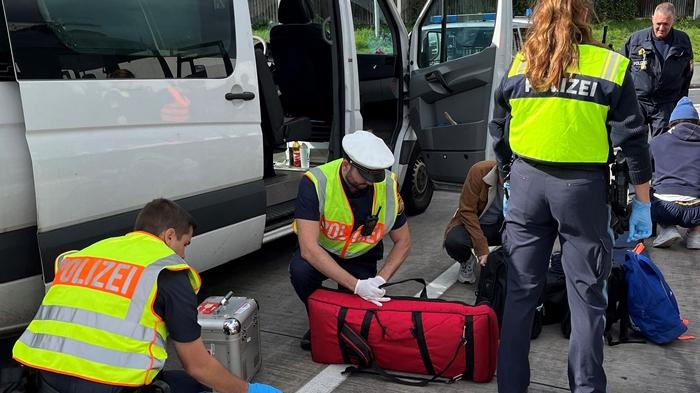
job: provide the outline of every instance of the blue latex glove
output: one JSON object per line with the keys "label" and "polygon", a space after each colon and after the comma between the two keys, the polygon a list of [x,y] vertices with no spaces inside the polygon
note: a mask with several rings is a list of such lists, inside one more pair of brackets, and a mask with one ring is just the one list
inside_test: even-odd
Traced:
{"label": "blue latex glove", "polygon": [[507,212],[508,204],[508,200],[510,196],[510,192],[511,188],[510,182],[507,181],[503,183],[504,192],[503,195],[503,214],[505,218],[505,216]]}
{"label": "blue latex glove", "polygon": [[650,212],[651,203],[644,203],[635,198],[632,200],[632,208],[629,223],[629,231],[628,242],[636,241],[644,239],[650,236],[652,232],[652,224]]}
{"label": "blue latex glove", "polygon": [[269,385],[258,383],[250,383],[248,389],[248,393],[282,393],[282,391],[276,388]]}

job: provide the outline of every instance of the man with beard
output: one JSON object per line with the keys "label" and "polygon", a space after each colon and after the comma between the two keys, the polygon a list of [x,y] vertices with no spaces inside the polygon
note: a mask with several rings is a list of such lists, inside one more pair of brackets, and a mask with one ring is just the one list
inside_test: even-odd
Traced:
{"label": "man with beard", "polygon": [[[299,248],[292,257],[289,268],[291,281],[298,296],[306,304],[308,297],[328,278],[336,282],[339,289],[354,293],[377,306],[390,300],[380,286],[388,281],[407,257],[412,245],[395,174],[388,170],[394,163],[393,154],[381,139],[366,131],[357,131],[344,137],[342,143],[345,157],[308,170],[300,183],[296,204],[294,229],[298,236]],[[377,273],[377,263],[383,256],[383,237],[388,234],[394,244],[381,269]],[[310,331],[301,339],[301,348],[310,350]]]}

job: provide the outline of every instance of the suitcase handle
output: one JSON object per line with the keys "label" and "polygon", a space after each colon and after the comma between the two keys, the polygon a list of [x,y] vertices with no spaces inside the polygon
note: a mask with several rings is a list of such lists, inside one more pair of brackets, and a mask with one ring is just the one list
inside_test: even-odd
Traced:
{"label": "suitcase handle", "polygon": [[385,288],[399,284],[414,281],[420,283],[423,287],[419,295],[420,300],[421,299],[428,299],[427,292],[427,284],[425,280],[421,278],[412,278],[394,282],[382,284],[379,288]]}

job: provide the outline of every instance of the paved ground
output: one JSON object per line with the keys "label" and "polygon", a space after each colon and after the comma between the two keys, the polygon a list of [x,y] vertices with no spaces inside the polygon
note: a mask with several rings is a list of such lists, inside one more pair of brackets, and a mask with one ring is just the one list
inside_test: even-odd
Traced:
{"label": "paved ground", "polygon": [[694,71],[693,76],[691,82],[691,87],[698,88],[700,88],[700,63],[695,63],[694,66]]}
{"label": "paved ground", "polygon": [[[268,245],[264,250],[225,266],[203,274],[205,285],[202,295],[221,294],[232,288],[239,293],[256,297],[260,301],[263,332],[263,350],[264,368],[255,379],[275,384],[286,392],[297,392],[313,379],[313,384],[300,391],[309,392],[401,392],[412,391],[455,392],[460,391],[493,392],[497,390],[495,382],[484,384],[462,382],[446,386],[441,384],[419,389],[385,382],[369,376],[354,376],[346,380],[337,380],[338,369],[327,369],[322,376],[314,379],[326,366],[311,362],[309,353],[298,348],[298,340],[308,328],[304,308],[295,296],[288,279],[286,261],[296,245],[292,237]],[[632,344],[606,348],[606,365],[610,392],[700,392],[700,341],[686,341],[664,346]],[[394,278],[422,277],[433,280],[453,265],[441,246],[443,228],[456,207],[457,193],[437,192],[427,213],[409,219],[414,242],[413,253]],[[651,250],[651,255],[662,269],[678,298],[683,315],[691,321],[690,333],[700,334],[694,325],[700,322],[700,275],[696,269],[700,259],[700,251],[688,251],[681,243],[668,250]],[[532,342],[531,360],[532,370],[531,392],[553,392],[568,390],[566,371],[566,358],[568,341],[561,336],[558,325],[544,326],[543,334]],[[449,287],[441,298],[473,302],[473,286],[456,283]],[[420,287],[408,285],[404,288],[392,289],[391,294],[411,295],[416,293]],[[335,390],[323,387],[338,385]],[[452,283],[456,272],[453,268]]]}
{"label": "paved ground", "polygon": [[[287,392],[419,392],[497,392],[496,383],[478,384],[461,381],[452,385],[439,384],[419,389],[389,383],[370,376],[353,376],[345,380],[339,374],[340,367],[330,367],[312,362],[309,354],[298,347],[299,339],[308,328],[304,309],[294,293],[288,278],[287,262],[296,245],[295,238],[287,237],[266,245],[262,250],[221,267],[202,274],[204,284],[200,297],[223,294],[232,288],[237,294],[255,297],[261,305],[262,343],[263,368],[255,380],[273,384]],[[700,341],[685,341],[664,346],[632,344],[605,348],[606,366],[610,392],[700,392]],[[473,285],[453,284],[457,276],[455,267],[440,245],[444,227],[456,207],[457,193],[437,192],[427,213],[409,219],[414,245],[412,254],[395,278],[422,277],[430,281],[441,275],[449,284],[441,298],[473,302]],[[691,321],[690,333],[700,335],[700,330],[695,325],[700,323],[700,274],[697,269],[700,259],[700,251],[688,251],[681,243],[668,250],[651,250],[651,255],[662,269],[678,298],[682,314]],[[558,325],[544,326],[543,334],[532,342],[531,358],[532,374],[531,392],[556,392],[568,390],[566,371],[566,357],[568,341],[561,336]],[[416,285],[409,284],[404,287],[390,290],[393,295],[414,295],[420,288]],[[11,340],[0,341],[1,363],[7,364]],[[168,367],[179,367],[176,357],[172,355]]]}

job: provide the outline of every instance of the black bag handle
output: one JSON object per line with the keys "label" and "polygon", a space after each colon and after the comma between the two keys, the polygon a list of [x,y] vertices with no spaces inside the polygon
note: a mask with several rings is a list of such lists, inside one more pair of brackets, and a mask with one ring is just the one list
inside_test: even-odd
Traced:
{"label": "black bag handle", "polygon": [[423,287],[419,295],[420,300],[421,299],[428,299],[427,292],[427,284],[425,280],[426,279],[418,278],[413,278],[409,279],[406,279],[394,282],[382,284],[379,288],[385,288],[399,284],[400,284],[413,281],[420,283]]}

